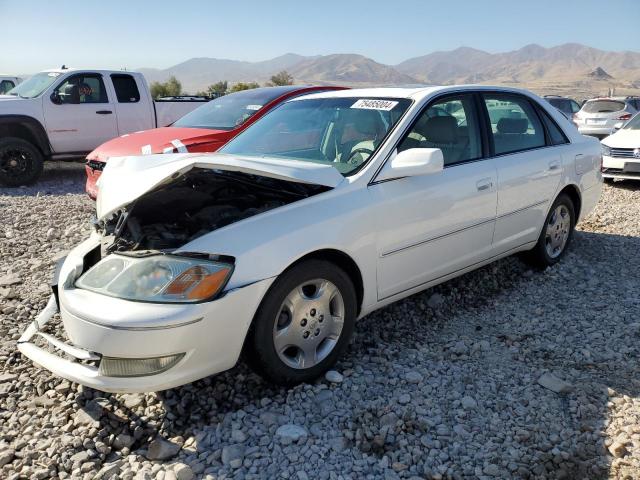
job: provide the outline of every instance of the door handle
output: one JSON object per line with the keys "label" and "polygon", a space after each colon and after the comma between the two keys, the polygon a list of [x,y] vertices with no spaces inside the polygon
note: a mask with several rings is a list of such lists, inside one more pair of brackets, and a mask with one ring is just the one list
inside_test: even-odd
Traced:
{"label": "door handle", "polygon": [[96,114],[102,115],[106,115],[114,113],[110,110],[98,110],[100,111],[96,111]]}
{"label": "door handle", "polygon": [[559,160],[554,160],[549,163],[549,170],[556,170],[560,169],[561,165]]}
{"label": "door handle", "polygon": [[478,191],[482,191],[489,190],[493,185],[492,179],[490,178],[486,178],[477,181],[476,186]]}

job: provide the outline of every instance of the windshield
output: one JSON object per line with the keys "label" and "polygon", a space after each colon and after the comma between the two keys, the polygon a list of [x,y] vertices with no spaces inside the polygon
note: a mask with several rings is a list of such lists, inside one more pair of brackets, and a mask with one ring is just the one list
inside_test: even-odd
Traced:
{"label": "windshield", "polygon": [[23,98],[33,98],[39,96],[62,74],[58,72],[42,72],[31,77],[8,92],[7,95],[12,95],[19,96]]}
{"label": "windshield", "polygon": [[630,120],[624,125],[623,129],[634,130],[640,130],[640,113],[638,113]]}
{"label": "windshield", "polygon": [[219,97],[192,111],[172,125],[178,127],[201,128],[221,130],[232,130],[243,123],[267,104],[283,94],[283,90],[279,88],[261,88],[257,89],[247,90]]}
{"label": "windshield", "polygon": [[369,98],[319,98],[291,101],[284,104],[269,113],[226,145],[220,152],[246,156],[272,157],[312,162],[332,165],[344,175],[352,174],[367,162],[412,102],[407,99]]}

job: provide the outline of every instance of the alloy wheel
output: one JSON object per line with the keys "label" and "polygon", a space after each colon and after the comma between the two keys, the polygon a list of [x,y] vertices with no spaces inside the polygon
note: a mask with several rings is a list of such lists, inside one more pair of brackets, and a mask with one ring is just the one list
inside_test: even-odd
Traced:
{"label": "alloy wheel", "polygon": [[326,358],[333,350],[338,342],[344,325],[345,311],[344,299],[338,288],[331,282],[325,279],[314,279],[303,283],[292,290],[285,298],[274,321],[273,336],[273,344],[280,359],[291,368],[300,369],[305,369],[313,367]]}

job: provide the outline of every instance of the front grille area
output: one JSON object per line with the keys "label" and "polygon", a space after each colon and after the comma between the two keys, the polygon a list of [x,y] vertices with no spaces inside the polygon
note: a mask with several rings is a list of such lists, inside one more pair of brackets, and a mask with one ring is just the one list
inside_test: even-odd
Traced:
{"label": "front grille area", "polygon": [[101,171],[104,169],[105,163],[100,161],[94,160],[90,160],[88,161],[87,162],[87,166],[93,170]]}
{"label": "front grille area", "polygon": [[613,157],[624,158],[634,158],[634,150],[636,149],[630,148],[611,148],[611,156]]}

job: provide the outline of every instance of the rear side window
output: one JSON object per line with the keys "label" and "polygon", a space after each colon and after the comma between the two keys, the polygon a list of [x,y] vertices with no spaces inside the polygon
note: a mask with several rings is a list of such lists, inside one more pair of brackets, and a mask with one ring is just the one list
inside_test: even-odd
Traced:
{"label": "rear side window", "polygon": [[110,79],[112,79],[118,103],[135,103],[140,101],[140,94],[135,80],[131,75],[121,74],[112,74]]}
{"label": "rear side window", "polygon": [[15,87],[15,85],[13,81],[7,80],[3,80],[1,81],[0,82],[0,94],[4,94],[6,93]]}
{"label": "rear side window", "polygon": [[624,102],[612,100],[593,100],[585,103],[583,107],[583,111],[589,113],[606,113],[615,112],[619,111],[624,110],[625,106]]}
{"label": "rear side window", "polygon": [[506,154],[546,146],[544,128],[533,107],[527,99],[518,95],[506,94],[485,94],[483,97],[489,117],[494,147],[494,151],[496,155]]}
{"label": "rear side window", "polygon": [[560,128],[550,116],[548,113],[539,107],[538,112],[542,118],[548,133],[550,141],[552,145],[557,145],[569,143],[567,138]]}

